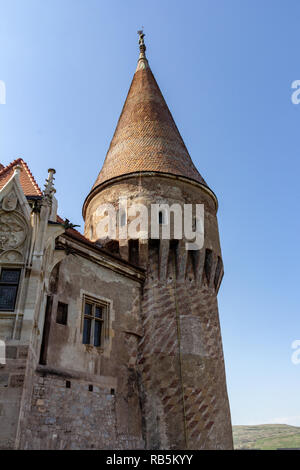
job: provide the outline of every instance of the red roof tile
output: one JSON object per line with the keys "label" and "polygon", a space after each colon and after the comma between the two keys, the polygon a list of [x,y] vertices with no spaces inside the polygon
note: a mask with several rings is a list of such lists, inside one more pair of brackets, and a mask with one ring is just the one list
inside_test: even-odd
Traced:
{"label": "red roof tile", "polygon": [[201,183],[206,184],[193,163],[181,136],[146,59],[143,51],[141,51],[137,69],[133,78],[121,115],[102,168],[92,189],[111,178],[137,172],[160,172],[183,176]]}
{"label": "red roof tile", "polygon": [[26,163],[23,159],[19,158],[12,162],[7,166],[2,168],[2,170],[0,166],[0,188],[1,190],[11,177],[13,174],[15,165],[19,165],[22,167],[22,171],[20,173],[20,182],[24,192],[25,196],[41,196],[42,193],[38,185],[33,176]]}

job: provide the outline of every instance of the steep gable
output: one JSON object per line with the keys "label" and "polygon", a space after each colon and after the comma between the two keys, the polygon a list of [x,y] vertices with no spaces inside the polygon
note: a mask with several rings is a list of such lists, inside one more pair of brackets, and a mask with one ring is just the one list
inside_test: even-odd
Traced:
{"label": "steep gable", "polygon": [[22,158],[18,158],[5,167],[1,168],[2,164],[0,167],[0,190],[2,189],[12,176],[14,172],[14,167],[19,164],[22,168],[22,171],[20,173],[20,182],[25,196],[42,196],[42,192],[34,178],[26,163]]}

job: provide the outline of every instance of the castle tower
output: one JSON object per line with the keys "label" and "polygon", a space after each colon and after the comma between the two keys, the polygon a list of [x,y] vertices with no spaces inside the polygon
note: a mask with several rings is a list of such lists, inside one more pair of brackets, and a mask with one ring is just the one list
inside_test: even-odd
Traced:
{"label": "castle tower", "polygon": [[[217,302],[217,295],[223,274],[223,267],[217,220],[217,199],[195,167],[149,66],[145,53],[144,35],[141,30],[139,39],[140,53],[135,74],[104,163],[95,183],[84,204],[85,236],[94,242],[100,238],[98,228],[104,214],[98,209],[107,203],[118,211],[119,230],[113,235],[114,243],[108,246],[118,246],[121,257],[146,269],[146,280],[142,292],[141,313],[143,329],[139,344],[140,393],[143,417],[144,440],[148,449],[232,449],[232,432]],[[204,245],[199,250],[186,250],[187,239],[174,236],[175,220],[169,208],[175,205],[184,211],[184,204],[204,205]],[[132,207],[138,204],[147,207],[150,215],[153,204],[159,204],[161,208],[156,214],[159,228],[158,236],[151,235],[153,220],[149,215],[147,235],[141,230],[141,236],[124,235],[124,229],[134,218]],[[170,227],[170,237],[162,234],[165,227]]]}

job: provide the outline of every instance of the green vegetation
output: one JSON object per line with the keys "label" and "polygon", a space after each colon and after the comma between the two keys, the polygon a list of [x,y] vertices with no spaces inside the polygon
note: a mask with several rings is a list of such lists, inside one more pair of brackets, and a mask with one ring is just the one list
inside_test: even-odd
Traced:
{"label": "green vegetation", "polygon": [[290,448],[288,449],[296,448],[300,449],[300,427],[291,426],[282,424],[265,424],[267,425],[245,426],[233,426],[234,449],[251,449],[272,450],[281,448]]}

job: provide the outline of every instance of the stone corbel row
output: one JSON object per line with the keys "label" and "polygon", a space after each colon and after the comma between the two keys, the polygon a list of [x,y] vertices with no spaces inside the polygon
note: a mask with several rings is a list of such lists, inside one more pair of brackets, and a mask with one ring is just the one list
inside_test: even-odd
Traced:
{"label": "stone corbel row", "polygon": [[[211,288],[218,292],[224,273],[222,258],[215,253],[212,249],[204,247],[200,250],[186,250],[186,245],[184,240],[155,240],[158,252],[158,269],[157,276],[160,281],[165,281],[168,277],[168,269],[170,265],[170,257],[175,255],[176,275],[176,281],[181,282],[186,281],[190,278],[187,272],[189,262],[192,266],[193,279],[201,286],[204,281],[210,289]],[[149,248],[149,240],[143,240],[125,240],[119,242],[119,246],[120,256],[124,259],[142,267],[146,268],[148,264]],[[132,252],[134,246],[134,254]]]}

